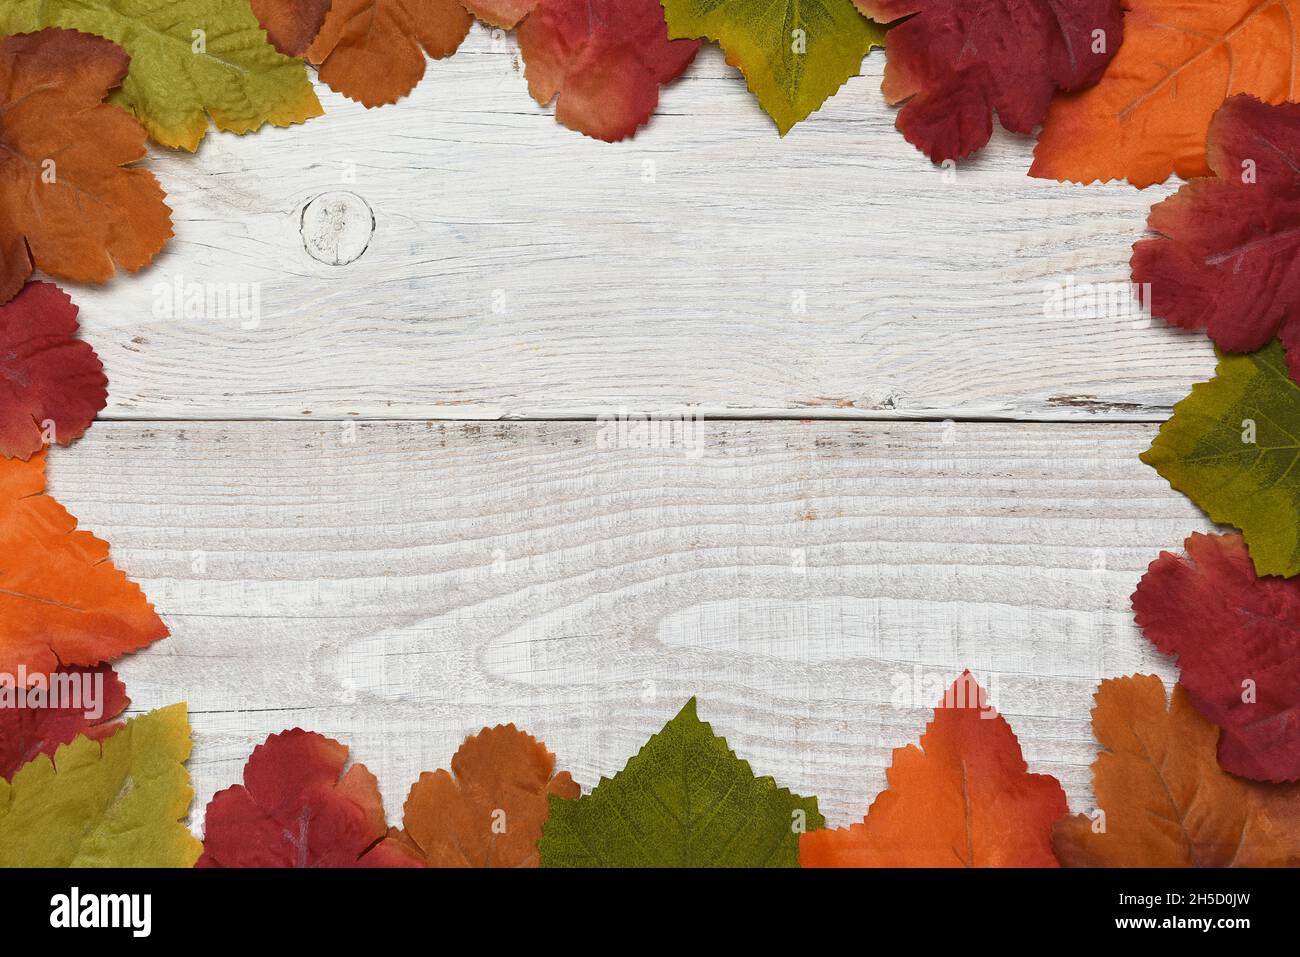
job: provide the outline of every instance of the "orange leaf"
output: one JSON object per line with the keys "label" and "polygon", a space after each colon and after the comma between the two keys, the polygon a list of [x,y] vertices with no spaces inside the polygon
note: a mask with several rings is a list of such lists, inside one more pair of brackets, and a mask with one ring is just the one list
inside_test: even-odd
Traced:
{"label": "orange leaf", "polygon": [[1142,675],[1102,681],[1092,713],[1094,734],[1104,749],[1092,765],[1095,795],[1102,815],[1078,814],[1057,823],[1054,846],[1063,866],[1215,867],[1232,866],[1300,866],[1300,784],[1279,785],[1254,782],[1232,776],[1219,767],[1216,756],[1217,727],[1196,712],[1183,685],[1176,685],[1167,708],[1164,684],[1157,676]]}
{"label": "orange leaf", "polygon": [[172,233],[169,209],[157,180],[148,170],[127,167],[145,156],[145,131],[128,112],[101,101],[127,75],[128,55],[110,40],[68,30],[49,29],[0,39],[0,183],[0,303],[15,296],[35,266],[54,276],[81,282],[105,282],[114,272],[115,264],[133,272],[150,262]]}
{"label": "orange leaf", "polygon": [[1028,773],[1017,739],[1006,721],[988,705],[983,691],[967,671],[948,691],[917,746],[911,745],[895,750],[887,778],[889,787],[876,798],[863,822],[846,828],[804,832],[799,843],[802,867],[1056,867],[1051,847],[1052,824],[1068,812],[1065,796],[1055,777]]}
{"label": "orange leaf", "polygon": [[109,546],[88,532],[76,530],[76,519],[44,492],[46,452],[42,450],[27,460],[0,460],[0,671],[15,673],[21,665],[31,672],[49,673],[61,665],[93,665],[145,646],[166,636],[167,630],[139,588],[108,561]]}
{"label": "orange leaf", "polygon": [[271,43],[282,54],[292,57],[301,57],[305,53],[322,26],[331,5],[331,0],[251,0],[252,11],[266,32]]}
{"label": "orange leaf", "polygon": [[410,791],[404,810],[404,829],[396,839],[431,867],[538,867],[537,843],[549,814],[548,794],[570,799],[578,797],[580,789],[567,772],[554,774],[555,756],[540,742],[511,725],[483,729],[478,735],[467,739],[453,757],[451,774],[444,770],[423,773]]}
{"label": "orange leaf", "polygon": [[426,55],[439,59],[455,54],[474,20],[459,0],[334,0],[320,32],[306,53],[309,61],[320,65],[319,76],[330,88],[370,108],[395,102],[409,93],[425,74]]}
{"label": "orange leaf", "polygon": [[1139,188],[1163,181],[1173,172],[1185,178],[1209,176],[1205,141],[1212,116],[1230,95],[1249,92],[1271,104],[1295,99],[1300,91],[1300,62],[1297,58],[1296,24],[1300,21],[1300,0],[1125,0],[1124,42],[1099,84],[1083,92],[1057,97],[1049,111],[1036,151],[1031,176],[1085,182],[1125,178]]}

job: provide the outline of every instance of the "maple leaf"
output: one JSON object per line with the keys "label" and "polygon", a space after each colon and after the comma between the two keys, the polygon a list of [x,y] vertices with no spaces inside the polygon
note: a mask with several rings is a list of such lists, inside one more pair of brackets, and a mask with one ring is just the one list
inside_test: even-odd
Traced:
{"label": "maple leaf", "polygon": [[[95,668],[60,668],[44,683],[38,703],[34,704],[33,687],[23,689],[24,706],[20,707],[15,699],[20,692],[16,686],[0,683],[0,777],[9,780],[15,771],[42,753],[52,757],[58,747],[81,735],[100,741],[122,727],[115,720],[129,704],[124,685],[110,666],[102,665]],[[73,694],[74,687],[76,697],[69,698],[62,695]]]}
{"label": "maple leaf", "polygon": [[[240,133],[253,131],[267,123],[287,127],[323,113],[302,62],[281,55],[269,44],[247,0],[81,0],[6,0],[7,9],[0,13],[0,33],[18,33],[48,27],[62,27],[104,37],[119,43],[130,56],[130,69],[112,101],[131,110],[153,138],[163,145],[194,151],[207,131],[209,115],[219,129]],[[83,137],[83,143],[98,145],[96,137]]]}
{"label": "maple leaf", "polygon": [[130,720],[126,725],[101,742],[83,735],[58,747],[52,758],[40,755],[15,773],[11,782],[0,781],[0,867],[190,867],[202,848],[182,822],[194,794],[184,764],[192,748],[185,704],[176,704]]}
{"label": "maple leaf", "polygon": [[320,78],[334,90],[370,108],[395,102],[409,93],[425,74],[426,54],[439,60],[455,54],[474,20],[459,0],[335,0],[307,54],[309,61],[320,65]]}
{"label": "maple leaf", "polygon": [[555,117],[561,124],[595,138],[611,142],[629,137],[650,119],[658,103],[660,87],[679,77],[692,62],[700,46],[696,40],[670,40],[659,0],[466,0],[469,10],[492,25],[518,28],[517,37],[525,63],[525,74],[531,95],[542,106],[556,100]]}
{"label": "maple leaf", "polygon": [[37,33],[0,39],[0,178],[0,302],[7,302],[19,292],[35,266],[51,275],[82,282],[105,282],[118,266],[133,272],[150,262],[171,235],[170,211],[153,173],[128,166],[145,156],[145,133],[129,114],[101,101],[126,75],[128,58],[120,47],[101,38],[65,30],[44,30]]}
{"label": "maple leaf", "polygon": [[911,18],[890,29],[883,91],[891,104],[904,103],[895,123],[906,139],[936,163],[964,158],[986,145],[992,134],[991,113],[996,112],[1004,128],[1027,135],[1043,122],[1056,89],[1077,90],[1097,82],[1120,47],[1124,30],[1121,0],[1074,0],[1068,3],[1040,0],[972,4],[954,0],[855,0],[864,13],[881,23]]}
{"label": "maple leaf", "polygon": [[1295,20],[1300,17],[1300,0],[1125,0],[1124,43],[1099,83],[1088,90],[1058,97],[1050,108],[1036,150],[1031,176],[1085,182],[1125,178],[1139,188],[1166,180],[1172,171],[1185,178],[1207,175],[1206,134],[1215,111],[1234,93],[1250,93],[1272,104],[1297,98],[1300,63],[1296,55]]}
{"label": "maple leaf", "polygon": [[423,865],[438,867],[539,867],[537,843],[549,813],[548,794],[567,799],[577,798],[581,790],[567,772],[554,773],[555,757],[543,744],[511,724],[483,730],[465,741],[453,757],[450,771],[424,772],[410,791],[404,809],[403,829],[392,838]]}
{"label": "maple leaf", "polygon": [[755,777],[747,762],[737,758],[723,738],[715,737],[710,726],[698,718],[694,698],[611,779],[602,779],[592,793],[573,801],[551,795],[550,810],[539,845],[542,866],[707,867],[797,867],[800,832],[824,825],[815,798],[803,798],[777,786],[771,777]]}
{"label": "maple leaf", "polygon": [[1062,866],[1203,867],[1300,866],[1300,786],[1257,783],[1235,777],[1222,770],[1215,759],[1216,727],[1195,712],[1185,687],[1177,685],[1168,704],[1163,683],[1155,676],[1139,675],[1102,681],[1092,713],[1094,734],[1103,748],[1092,765],[1093,785],[1100,813],[1074,815],[1061,820],[1055,827],[1054,848]]}
{"label": "maple leaf", "polygon": [[1197,179],[1152,208],[1148,225],[1162,236],[1135,244],[1131,274],[1152,312],[1179,327],[1206,330],[1217,346],[1229,352],[1254,352],[1279,334],[1287,351],[1291,375],[1300,381],[1300,103],[1272,107],[1244,94],[1228,100],[1216,115],[1210,129],[1209,164],[1220,179]]}
{"label": "maple leaf", "polygon": [[78,328],[77,309],[66,294],[49,283],[28,283],[12,301],[0,307],[0,456],[28,458],[44,446],[49,422],[53,439],[66,446],[81,436],[107,402],[107,380],[102,371],[102,364],[89,345],[74,338]]}
{"label": "maple leaf", "polygon": [[984,691],[967,672],[949,689],[917,746],[910,744],[894,751],[887,789],[877,796],[863,821],[843,829],[827,829],[802,835],[799,858],[803,867],[1056,867],[1051,847],[1052,825],[1068,812],[1064,791],[1053,776],[1028,773],[1017,739],[1006,720],[988,705]]}
{"label": "maple leaf", "polygon": [[[206,808],[203,854],[197,867],[356,867],[368,850],[382,841],[388,832],[377,781],[363,764],[354,764],[344,772],[348,756],[347,747],[329,737],[295,728],[272,736],[255,748],[244,767],[243,782],[216,793]],[[377,857],[364,863],[381,863]]]}
{"label": "maple leaf", "polygon": [[1237,535],[1206,535],[1197,533],[1185,540],[1186,558],[1164,552],[1151,564],[1132,598],[1137,624],[1160,651],[1177,656],[1181,682],[1198,713],[1222,728],[1218,744],[1219,764],[1229,772],[1257,780],[1284,781],[1300,779],[1300,579],[1258,578],[1242,538]]}
{"label": "maple leaf", "polygon": [[0,672],[16,673],[20,666],[31,672],[49,672],[61,665],[94,665],[145,646],[166,636],[167,630],[139,588],[108,560],[109,546],[85,530],[77,530],[77,520],[45,492],[45,451],[40,451],[27,460],[0,459],[0,619]]}
{"label": "maple leaf", "polygon": [[1174,406],[1173,415],[1161,428],[1150,448],[1140,456],[1143,462],[1157,470],[1174,488],[1188,496],[1217,523],[1233,525],[1242,531],[1258,575],[1292,576],[1300,573],[1300,470],[1296,466],[1300,453],[1300,435],[1292,434],[1300,420],[1300,387],[1289,377],[1282,347],[1276,342],[1248,356],[1220,355],[1214,379],[1194,385],[1191,394]]}
{"label": "maple leaf", "polygon": [[662,0],[671,38],[707,38],[721,44],[729,64],[740,70],[761,107],[776,124],[782,136],[817,109],[849,79],[860,73],[864,56],[874,47],[884,46],[885,29],[859,13],[852,0],[793,0],[771,3],[760,0]]}
{"label": "maple leaf", "polygon": [[251,0],[252,11],[267,34],[269,40],[278,52],[290,57],[300,57],[304,55],[323,24],[331,5],[331,0]]}

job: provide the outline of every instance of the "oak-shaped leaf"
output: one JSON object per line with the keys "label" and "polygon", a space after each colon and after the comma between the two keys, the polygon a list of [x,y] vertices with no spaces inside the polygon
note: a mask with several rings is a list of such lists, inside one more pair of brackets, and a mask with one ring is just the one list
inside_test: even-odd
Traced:
{"label": "oak-shaped leaf", "polygon": [[332,89],[370,108],[393,103],[411,92],[425,74],[426,55],[440,60],[457,52],[474,19],[459,0],[333,0],[327,15],[306,56],[320,67],[319,77]]}
{"label": "oak-shaped leaf", "polygon": [[555,757],[541,742],[510,725],[487,728],[466,740],[452,758],[451,771],[424,772],[412,787],[404,807],[403,830],[394,838],[424,865],[438,867],[539,867],[537,844],[550,811],[548,795],[573,800],[581,791],[568,772],[555,773]]}
{"label": "oak-shaped leaf", "polygon": [[[112,101],[132,111],[153,139],[166,146],[195,151],[209,127],[209,116],[219,129],[243,134],[268,124],[287,127],[323,113],[302,61],[283,56],[269,43],[247,0],[6,0],[0,15],[0,33],[17,33],[57,26],[107,38],[121,45],[130,56],[130,67]],[[101,145],[96,136],[82,136],[83,148],[94,149]]]}
{"label": "oak-shaped leaf", "polygon": [[1086,90],[1057,97],[1048,112],[1031,167],[1032,176],[1085,183],[1123,179],[1140,188],[1166,180],[1171,173],[1187,178],[1209,175],[1205,142],[1212,117],[1227,98],[1245,92],[1271,103],[1295,99],[1300,85],[1300,64],[1295,33],[1300,17],[1299,0],[1125,0],[1124,43],[1099,82]]}
{"label": "oak-shaped leaf", "polygon": [[1254,353],[1241,356],[1220,355],[1214,379],[1194,385],[1190,395],[1175,405],[1173,412],[1141,459],[1192,500],[1216,523],[1233,525],[1242,532],[1258,575],[1300,575],[1300,386],[1289,376],[1282,348],[1276,342]]}
{"label": "oak-shaped leaf", "polygon": [[518,27],[517,34],[530,93],[540,105],[556,101],[555,118],[564,125],[592,137],[611,142],[629,137],[649,120],[658,104],[660,87],[679,77],[693,60],[700,46],[697,40],[670,40],[659,0],[466,0],[466,6],[477,16],[497,26]]}
{"label": "oak-shaped leaf", "polygon": [[1136,623],[1159,650],[1177,657],[1181,683],[1197,712],[1221,728],[1217,760],[1226,771],[1253,779],[1280,782],[1300,779],[1300,578],[1258,577],[1241,536],[1195,534],[1185,541],[1186,557],[1163,552],[1150,566],[1132,598]]}
{"label": "oak-shaped leaf", "polygon": [[116,720],[130,703],[123,684],[111,667],[101,665],[94,668],[75,667],[58,669],[50,675],[38,674],[35,681],[20,683],[0,675],[0,776],[8,781],[19,768],[42,754],[53,757],[57,748],[81,735],[100,741],[121,727]]}
{"label": "oak-shaped leaf", "polygon": [[795,867],[798,863],[800,833],[823,826],[816,798],[803,798],[777,786],[771,777],[756,777],[747,762],[736,757],[722,738],[697,716],[694,698],[612,778],[603,778],[591,793],[574,801],[553,795],[539,847],[542,867]]}
{"label": "oak-shaped leaf", "polygon": [[[69,30],[50,30],[0,38],[0,223],[0,304],[17,295],[35,267],[53,276],[80,282],[105,282],[118,267],[134,272],[150,262],[172,234],[170,212],[154,174],[132,165],[145,156],[146,133],[128,113],[102,101],[127,75],[128,57],[121,47],[103,38]],[[0,34],[6,16],[0,11]]]}
{"label": "oak-shaped leaf", "polygon": [[970,3],[959,0],[854,0],[865,14],[882,23],[902,22],[890,29],[883,91],[890,104],[903,104],[895,123],[906,139],[936,163],[964,158],[985,146],[991,137],[993,112],[1007,130],[1027,135],[1042,123],[1056,90],[1075,91],[1097,83],[1122,43],[1123,15],[1121,0],[1014,0],[1010,2]]}
{"label": "oak-shaped leaf", "polygon": [[1163,684],[1157,676],[1140,675],[1102,681],[1092,713],[1094,734],[1103,749],[1092,765],[1096,809],[1065,818],[1056,825],[1053,846],[1063,867],[1248,867],[1300,865],[1300,786],[1259,783],[1233,776],[1220,768],[1215,756],[1216,727],[1195,711],[1185,687],[1176,685],[1169,700]]}
{"label": "oak-shaped leaf", "polygon": [[28,460],[0,459],[0,598],[0,671],[16,675],[20,666],[30,673],[49,673],[61,665],[95,665],[143,647],[166,636],[168,631],[138,586],[109,561],[109,545],[85,530],[78,530],[76,519],[44,491],[46,453],[42,450]]}
{"label": "oak-shaped leaf", "polygon": [[75,338],[78,329],[77,308],[66,294],[50,283],[28,282],[13,300],[0,306],[0,456],[28,458],[51,440],[66,445],[81,436],[107,402],[107,383],[102,364],[89,344]]}
{"label": "oak-shaped leaf", "polygon": [[57,748],[52,757],[40,755],[17,771],[10,782],[0,780],[0,867],[191,867],[202,849],[183,822],[194,794],[185,765],[192,746],[185,704],[177,704],[134,718],[102,742],[83,735]]}
{"label": "oak-shaped leaf", "polygon": [[1258,350],[1278,335],[1286,349],[1291,375],[1300,382],[1300,104],[1269,105],[1244,94],[1229,99],[1217,113],[1210,129],[1209,164],[1218,177],[1197,179],[1151,209],[1148,225],[1161,236],[1136,243],[1131,263],[1133,280],[1155,315],[1186,329],[1204,329],[1219,348],[1235,353]]}
{"label": "oak-shaped leaf", "polygon": [[331,5],[331,0],[251,0],[252,11],[267,34],[268,39],[278,52],[290,57],[302,57],[321,29]]}
{"label": "oak-shaped leaf", "polygon": [[772,118],[782,136],[817,109],[851,78],[859,75],[864,57],[875,47],[884,46],[885,30],[856,9],[852,0],[776,0],[662,0],[671,38],[707,38],[720,43],[729,64],[740,70],[762,109]]}
{"label": "oak-shaped leaf", "polygon": [[1052,825],[1068,812],[1065,795],[1058,781],[1049,775],[1029,774],[1017,739],[1009,724],[990,704],[984,691],[968,672],[959,677],[936,708],[918,747],[910,744],[894,751],[887,789],[877,796],[863,821],[842,829],[826,829],[801,836],[801,866],[809,867],[1056,867],[1051,845]]}
{"label": "oak-shaped leaf", "polygon": [[216,793],[206,808],[203,852],[198,867],[341,867],[402,865],[403,855],[381,855],[362,862],[368,851],[385,840],[388,832],[377,781],[363,764],[354,764],[345,771],[349,750],[338,741],[296,728],[273,735],[254,749],[244,768],[243,781]]}

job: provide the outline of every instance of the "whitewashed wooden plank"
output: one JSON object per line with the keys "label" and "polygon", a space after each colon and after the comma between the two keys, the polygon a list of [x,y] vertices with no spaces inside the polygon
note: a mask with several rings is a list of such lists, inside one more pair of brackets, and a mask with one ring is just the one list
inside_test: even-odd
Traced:
{"label": "whitewashed wooden plank", "polygon": [[121,663],[136,709],[188,699],[195,729],[196,828],[212,792],[237,780],[245,757],[266,735],[298,724],[340,738],[378,775],[393,815],[418,772],[445,765],[460,739],[484,724],[514,721],[543,737],[584,786],[614,772],[689,696],[699,694],[701,712],[759,770],[804,793],[816,793],[833,823],[852,821],[881,786],[891,750],[916,738],[943,683],[968,666],[984,678],[1019,734],[1032,769],[1058,775],[1076,808],[1089,802],[1090,698],[1098,678],[1141,671],[1172,677],[1171,667],[1134,630],[1127,600],[1148,562],[1207,522],[1137,458],[1155,430],[1145,425],[705,421],[701,454],[611,444],[595,423],[426,423],[100,423],[72,448],[50,453],[51,490],[89,528],[112,542],[115,560],[142,583],[173,630],[173,637]]}
{"label": "whitewashed wooden plank", "polygon": [[[715,48],[707,48],[685,78],[665,90],[657,119],[630,142],[604,145],[557,126],[524,92],[517,50],[477,27],[460,55],[433,64],[415,93],[395,106],[369,111],[321,88],[328,116],[299,127],[247,136],[210,135],[196,156],[154,149],[150,160],[174,206],[177,236],[150,270],[97,288],[76,288],[88,338],[104,356],[111,380],[110,418],[542,418],[589,416],[620,406],[655,412],[696,406],[711,414],[916,418],[1157,419],[1213,368],[1208,342],[1166,328],[1135,328],[1131,317],[1046,318],[1044,289],[1067,281],[1126,283],[1130,244],[1142,235],[1147,209],[1172,187],[1070,186],[1028,179],[1031,140],[1002,134],[951,181],[901,138],[879,90],[881,53],[820,112],[782,140]],[[239,316],[154,314],[178,282],[211,290],[234,283],[258,293],[256,329]]]}

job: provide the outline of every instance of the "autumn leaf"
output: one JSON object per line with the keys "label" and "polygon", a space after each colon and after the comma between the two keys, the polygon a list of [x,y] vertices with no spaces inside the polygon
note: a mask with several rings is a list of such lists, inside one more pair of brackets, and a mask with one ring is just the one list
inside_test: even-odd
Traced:
{"label": "autumn leaf", "polygon": [[0,672],[15,674],[21,665],[30,673],[49,673],[61,665],[94,665],[144,647],[169,633],[139,588],[109,562],[109,546],[85,530],[77,530],[77,520],[45,492],[45,451],[34,454],[30,460],[0,460],[0,608]]}
{"label": "autumn leaf", "polygon": [[[269,44],[247,0],[55,0],[6,0],[7,9],[0,13],[0,33],[19,33],[47,27],[63,27],[116,40],[130,55],[130,69],[112,101],[132,111],[153,139],[164,145],[194,151],[207,131],[210,116],[219,129],[240,133],[252,132],[267,123],[287,127],[323,113],[302,62],[281,55]],[[86,148],[100,145],[96,136],[82,136]]]}
{"label": "autumn leaf", "polygon": [[474,20],[459,0],[334,0],[323,25],[306,53],[310,62],[320,65],[319,76],[330,88],[370,108],[392,103],[409,94],[424,75],[427,55],[438,60],[455,54]]}
{"label": "autumn leaf", "polygon": [[611,779],[602,779],[592,793],[573,801],[551,795],[550,810],[539,845],[542,867],[797,867],[800,832],[824,825],[815,798],[803,798],[777,786],[771,777],[755,777],[748,763],[737,758],[723,738],[715,737],[711,727],[697,717],[694,698]]}
{"label": "autumn leaf", "polygon": [[1206,535],[1197,533],[1185,540],[1186,558],[1164,552],[1151,564],[1132,599],[1137,624],[1160,651],[1177,656],[1182,684],[1197,712],[1220,727],[1218,762],[1228,772],[1258,780],[1285,781],[1300,779],[1300,579],[1258,578],[1242,538],[1236,535]]}
{"label": "autumn leaf", "polygon": [[51,275],[80,282],[105,282],[118,267],[133,271],[149,263],[172,234],[170,214],[158,182],[149,171],[129,166],[145,156],[145,133],[127,112],[101,102],[110,90],[122,83],[129,59],[120,47],[101,38],[64,30],[44,30],[37,33],[0,39],[0,178],[0,304],[15,297],[36,266]]}
{"label": "autumn leaf", "polygon": [[49,283],[28,283],[12,301],[0,307],[0,456],[28,458],[43,447],[47,437],[66,446],[81,436],[107,402],[107,380],[102,371],[102,364],[88,344],[75,338],[78,328],[77,309],[66,294]]}
{"label": "autumn leaf", "polygon": [[1249,93],[1272,104],[1297,98],[1299,74],[1294,23],[1300,16],[1300,0],[1125,0],[1124,43],[1098,85],[1054,100],[1036,148],[1031,176],[1085,182],[1125,179],[1139,188],[1163,181],[1173,172],[1186,179],[1209,174],[1205,142],[1212,117],[1226,99],[1237,93]]}
{"label": "autumn leaf", "polygon": [[1219,731],[1193,709],[1186,688],[1176,685],[1169,703],[1159,677],[1140,675],[1102,681],[1092,713],[1094,734],[1103,748],[1091,767],[1098,810],[1065,818],[1056,825],[1053,846],[1063,867],[1247,867],[1300,865],[1300,786],[1265,784],[1231,776],[1215,762],[1215,741]]}
{"label": "autumn leaf", "polygon": [[1246,356],[1220,356],[1214,379],[1194,386],[1190,395],[1175,405],[1172,415],[1141,459],[1167,479],[1172,487],[1188,496],[1217,523],[1233,525],[1242,531],[1258,575],[1292,576],[1300,573],[1300,469],[1295,468],[1300,452],[1300,436],[1291,431],[1300,427],[1300,387],[1289,377],[1282,348],[1277,342]]}
{"label": "autumn leaf", "polygon": [[1064,791],[1053,776],[1028,773],[1018,742],[1008,723],[989,704],[985,694],[968,671],[949,689],[917,745],[895,749],[887,789],[878,795],[862,822],[843,829],[827,829],[802,835],[800,857],[802,867],[1056,867],[1051,847],[1052,824],[1068,812]]}
{"label": "autumn leaf", "polygon": [[116,720],[129,703],[123,684],[111,667],[102,665],[93,668],[61,668],[31,685],[0,682],[0,777],[9,780],[18,769],[41,754],[53,757],[57,748],[82,734],[93,740],[102,740],[122,727]]}
{"label": "autumn leaf", "polygon": [[304,55],[323,24],[331,5],[331,0],[251,0],[252,10],[258,21],[265,30],[268,38],[277,51],[289,57],[300,57]]}
{"label": "autumn leaf", "polygon": [[1042,123],[1055,90],[1077,90],[1097,82],[1120,46],[1123,33],[1121,0],[1076,0],[1063,4],[1048,0],[975,4],[954,0],[855,0],[862,12],[883,24],[911,17],[890,30],[883,90],[890,104],[903,104],[895,123],[906,139],[936,163],[964,158],[986,145],[992,134],[991,114],[996,112],[1003,128],[1027,135]]}
{"label": "autumn leaf", "polygon": [[741,71],[760,106],[772,118],[782,136],[817,109],[849,79],[860,74],[863,59],[873,47],[884,46],[885,30],[859,12],[851,0],[792,0],[770,3],[759,0],[663,0],[669,35],[674,38],[707,38],[721,44],[728,63]]}
{"label": "autumn leaf", "polygon": [[509,725],[484,730],[466,740],[451,760],[451,774],[444,770],[423,773],[411,790],[404,808],[403,832],[396,837],[423,864],[436,867],[538,867],[537,843],[549,813],[548,795],[571,799],[579,797],[580,789],[567,772],[554,773],[555,757],[541,742]]}
{"label": "autumn leaf", "polygon": [[197,867],[356,867],[369,849],[383,841],[388,832],[377,781],[363,764],[354,764],[344,772],[349,750],[339,742],[315,733],[294,729],[273,735],[253,750],[244,768],[243,782],[217,792],[206,808],[203,854]]}
{"label": "autumn leaf", "polygon": [[1268,105],[1246,95],[1229,99],[1216,115],[1210,130],[1209,164],[1219,178],[1195,180],[1152,209],[1148,225],[1162,237],[1136,243],[1132,263],[1132,278],[1155,314],[1182,328],[1206,329],[1217,346],[1232,353],[1258,350],[1278,335],[1286,348],[1291,377],[1300,381],[1300,104]]}
{"label": "autumn leaf", "polygon": [[565,126],[595,138],[611,142],[627,138],[650,119],[659,101],[659,88],[680,76],[693,60],[701,44],[693,40],[670,40],[659,0],[465,0],[470,11],[492,25],[518,28],[517,37],[525,63],[525,74],[531,95],[542,106],[556,100],[555,118]]}
{"label": "autumn leaf", "polygon": [[23,766],[10,782],[0,781],[0,867],[190,867],[202,848],[182,822],[194,794],[184,764],[192,748],[185,704],[176,704],[136,718],[101,742],[83,735],[57,749],[52,759],[43,755]]}

